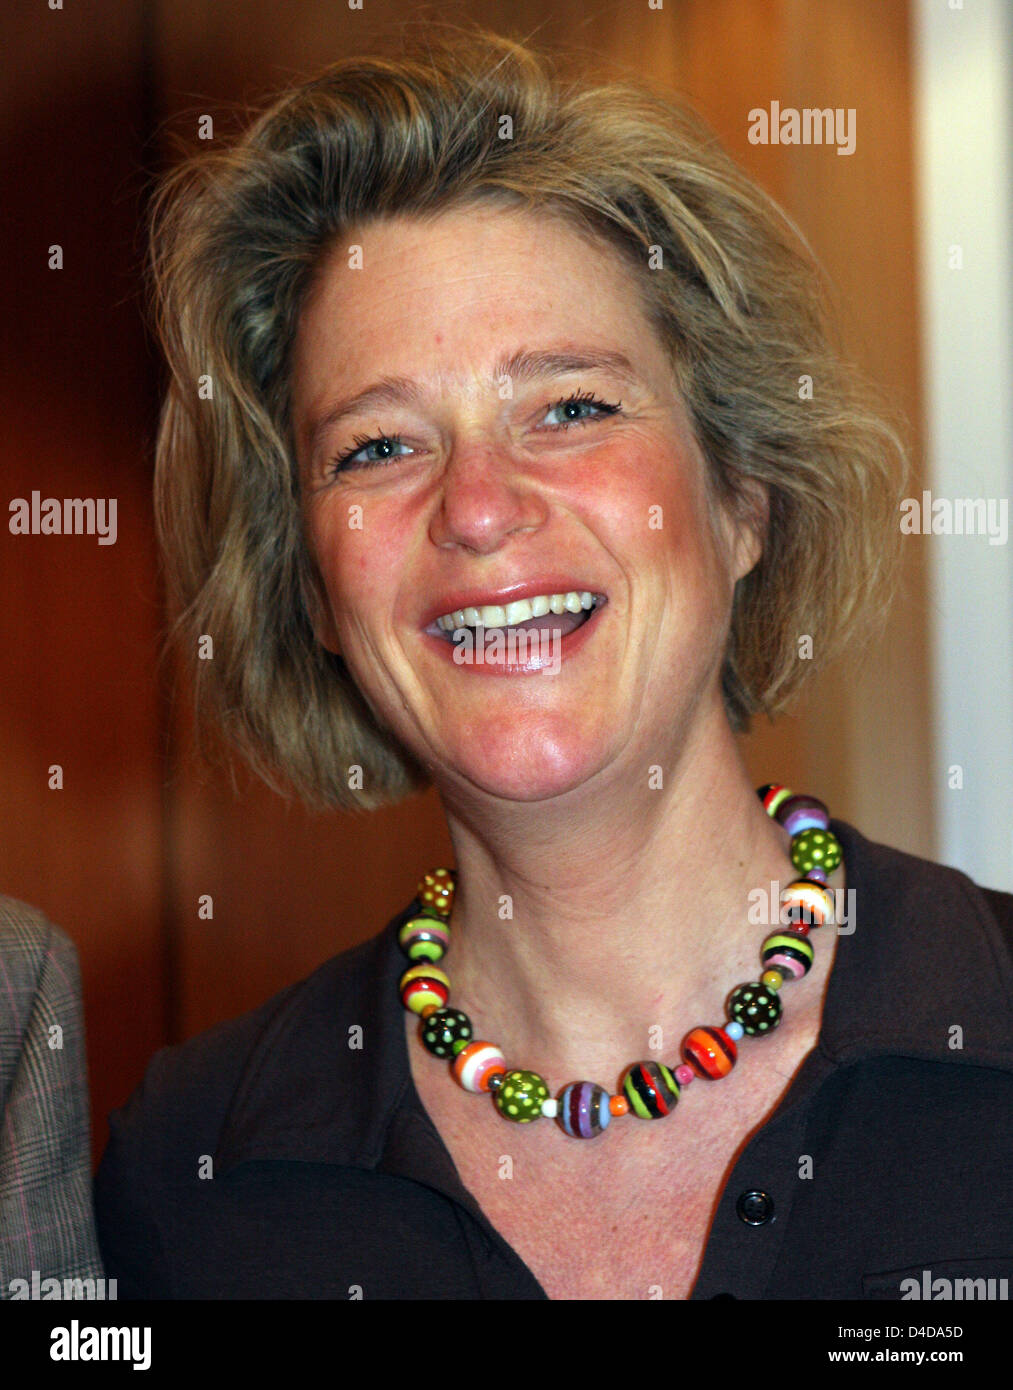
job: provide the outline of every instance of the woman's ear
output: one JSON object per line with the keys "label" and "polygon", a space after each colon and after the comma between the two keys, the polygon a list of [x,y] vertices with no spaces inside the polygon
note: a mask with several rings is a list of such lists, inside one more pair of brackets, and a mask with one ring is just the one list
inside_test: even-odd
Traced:
{"label": "woman's ear", "polygon": [[734,583],[746,576],[758,563],[764,551],[769,521],[770,498],[768,485],[752,478],[742,480],[734,514],[729,517],[730,529],[730,550],[731,576]]}
{"label": "woman's ear", "polygon": [[331,610],[321,581],[315,565],[310,561],[300,577],[300,586],[305,607],[317,641],[327,650],[336,655],[340,655],[340,645]]}

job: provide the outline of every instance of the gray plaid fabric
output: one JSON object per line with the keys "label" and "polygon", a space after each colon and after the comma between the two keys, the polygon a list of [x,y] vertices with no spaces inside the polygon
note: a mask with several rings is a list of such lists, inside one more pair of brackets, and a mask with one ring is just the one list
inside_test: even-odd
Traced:
{"label": "gray plaid fabric", "polygon": [[73,943],[36,908],[0,895],[0,1300],[12,1298],[11,1280],[74,1279],[98,1279],[103,1276],[91,1201],[90,1122],[78,959]]}

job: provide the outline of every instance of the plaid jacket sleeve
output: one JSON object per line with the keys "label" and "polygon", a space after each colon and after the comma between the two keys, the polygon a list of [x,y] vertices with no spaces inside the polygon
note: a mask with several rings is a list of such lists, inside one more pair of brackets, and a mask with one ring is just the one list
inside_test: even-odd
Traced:
{"label": "plaid jacket sleeve", "polygon": [[103,1274],[95,1230],[91,1194],[90,1120],[78,958],[73,943],[36,908],[0,895],[0,1300],[13,1298],[12,1280],[47,1279],[99,1279]]}

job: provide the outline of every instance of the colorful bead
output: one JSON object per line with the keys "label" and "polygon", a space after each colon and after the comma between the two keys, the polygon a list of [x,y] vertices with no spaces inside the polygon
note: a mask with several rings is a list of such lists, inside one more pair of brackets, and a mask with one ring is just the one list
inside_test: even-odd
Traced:
{"label": "colorful bead", "polygon": [[778,995],[768,990],[759,982],[740,985],[731,994],[728,1001],[728,1011],[731,1018],[740,1023],[745,1033],[754,1036],[767,1033],[777,1026],[781,1016],[782,1008]]}
{"label": "colorful bead", "polygon": [[503,1078],[503,1083],[494,1096],[495,1106],[505,1118],[521,1123],[526,1123],[541,1117],[543,1103],[548,1097],[548,1087],[543,1078],[536,1073],[525,1070],[510,1070]]}
{"label": "colorful bead", "polygon": [[674,1109],[680,1094],[679,1084],[670,1069],[663,1064],[652,1061],[640,1061],[627,1068],[623,1082],[623,1091],[629,1104],[630,1110],[640,1118],[653,1119],[664,1117]]}
{"label": "colorful bead", "polygon": [[443,916],[448,916],[451,910],[454,894],[454,872],[443,868],[438,868],[427,873],[419,883],[417,891],[417,898],[424,907],[432,908]]}
{"label": "colorful bead", "polygon": [[718,1079],[727,1075],[735,1064],[737,1053],[736,1044],[722,1028],[701,1026],[691,1030],[684,1040],[681,1049],[683,1058],[697,1075],[710,1079]]}
{"label": "colorful bead", "polygon": [[400,996],[404,1007],[418,1014],[428,1005],[435,1005],[439,1008],[446,1004],[449,995],[450,983],[448,977],[439,967],[427,963],[410,967],[401,977],[400,986]]}
{"label": "colorful bead", "polygon": [[497,1046],[484,1040],[477,1040],[467,1044],[457,1055],[452,1065],[452,1071],[455,1078],[464,1089],[473,1093],[477,1093],[490,1090],[490,1078],[495,1074],[503,1075],[506,1071],[504,1056]]}
{"label": "colorful bead", "polygon": [[774,818],[788,833],[791,838],[809,828],[828,830],[830,819],[828,809],[822,801],[814,797],[802,795],[791,795],[778,803]]}
{"label": "colorful bead", "polygon": [[434,1011],[426,1017],[421,1034],[423,1043],[429,1052],[442,1059],[456,1056],[474,1036],[471,1022],[467,1015],[460,1010],[443,1008]]}
{"label": "colorful bead", "polygon": [[744,1030],[741,1024],[736,1019],[728,1022],[724,1025],[724,1030],[727,1036],[737,1043],[744,1036]]}
{"label": "colorful bead", "polygon": [[814,867],[822,868],[830,873],[840,864],[842,857],[841,847],[835,835],[830,830],[814,829],[804,830],[792,839],[789,852],[793,864],[800,873],[810,872]]}
{"label": "colorful bead", "polygon": [[828,879],[828,875],[825,869],[816,866],[807,871],[805,877],[814,881],[825,884]]}
{"label": "colorful bead", "polygon": [[413,961],[429,960],[435,962],[442,958],[449,944],[449,930],[445,918],[428,908],[423,913],[404,924],[400,929],[398,935],[400,945],[405,954]]}
{"label": "colorful bead", "polygon": [[764,971],[760,977],[760,983],[767,989],[776,993],[780,990],[784,982],[784,977],[780,971],[772,968]]}
{"label": "colorful bead", "polygon": [[559,1097],[557,1121],[569,1136],[584,1139],[593,1138],[607,1128],[611,1118],[609,1095],[606,1089],[594,1082],[579,1081],[567,1085]]}
{"label": "colorful bead", "polygon": [[614,1117],[622,1116],[627,1114],[629,1109],[629,1104],[625,1097],[621,1095],[614,1095],[610,1097],[609,1104],[610,1113]]}
{"label": "colorful bead", "polygon": [[814,951],[811,942],[803,935],[797,935],[790,931],[773,933],[764,940],[761,949],[761,959],[763,964],[780,972],[783,976],[798,979],[808,973],[814,961]]}
{"label": "colorful bead", "polygon": [[793,928],[799,924],[820,926],[826,923],[833,924],[835,905],[833,892],[822,885],[807,879],[798,879],[789,884],[780,894],[780,916],[782,924]]}
{"label": "colorful bead", "polygon": [[786,800],[795,794],[790,789],[779,784],[767,784],[757,790],[767,814],[773,818],[779,806]]}

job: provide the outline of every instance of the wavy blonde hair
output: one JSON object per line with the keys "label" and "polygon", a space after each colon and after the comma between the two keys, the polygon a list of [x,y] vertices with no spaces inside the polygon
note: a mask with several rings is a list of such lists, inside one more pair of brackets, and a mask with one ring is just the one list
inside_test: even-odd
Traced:
{"label": "wavy blonde hair", "polygon": [[[302,305],[333,243],[356,224],[394,214],[428,215],[488,198],[563,217],[574,230],[614,247],[637,274],[646,313],[666,348],[709,472],[711,502],[751,516],[758,482],[770,490],[763,558],[736,586],[721,682],[731,727],[745,732],[752,714],[785,710],[805,681],[884,612],[895,585],[898,553],[896,511],[906,469],[906,450],[885,406],[835,348],[819,269],[790,221],[720,148],[694,113],[636,84],[561,78],[543,53],[480,29],[430,40],[424,60],[386,55],[347,58],[279,97],[231,144],[179,162],[155,189],[150,214],[150,269],[155,325],[171,372],[156,444],[156,521],[170,601],[194,683],[199,730],[220,732],[274,789],[297,792],[309,806],[368,810],[425,789],[431,777],[366,705],[343,661],[317,643],[309,615],[319,580],[303,532],[290,413],[290,353]],[[214,639],[214,660],[196,660],[201,635]],[[813,638],[813,659],[798,660],[799,635]],[[348,788],[352,765],[362,767],[362,791]],[[805,376],[817,384],[811,399],[800,398]],[[501,138],[503,116],[512,118],[512,138]]]}

